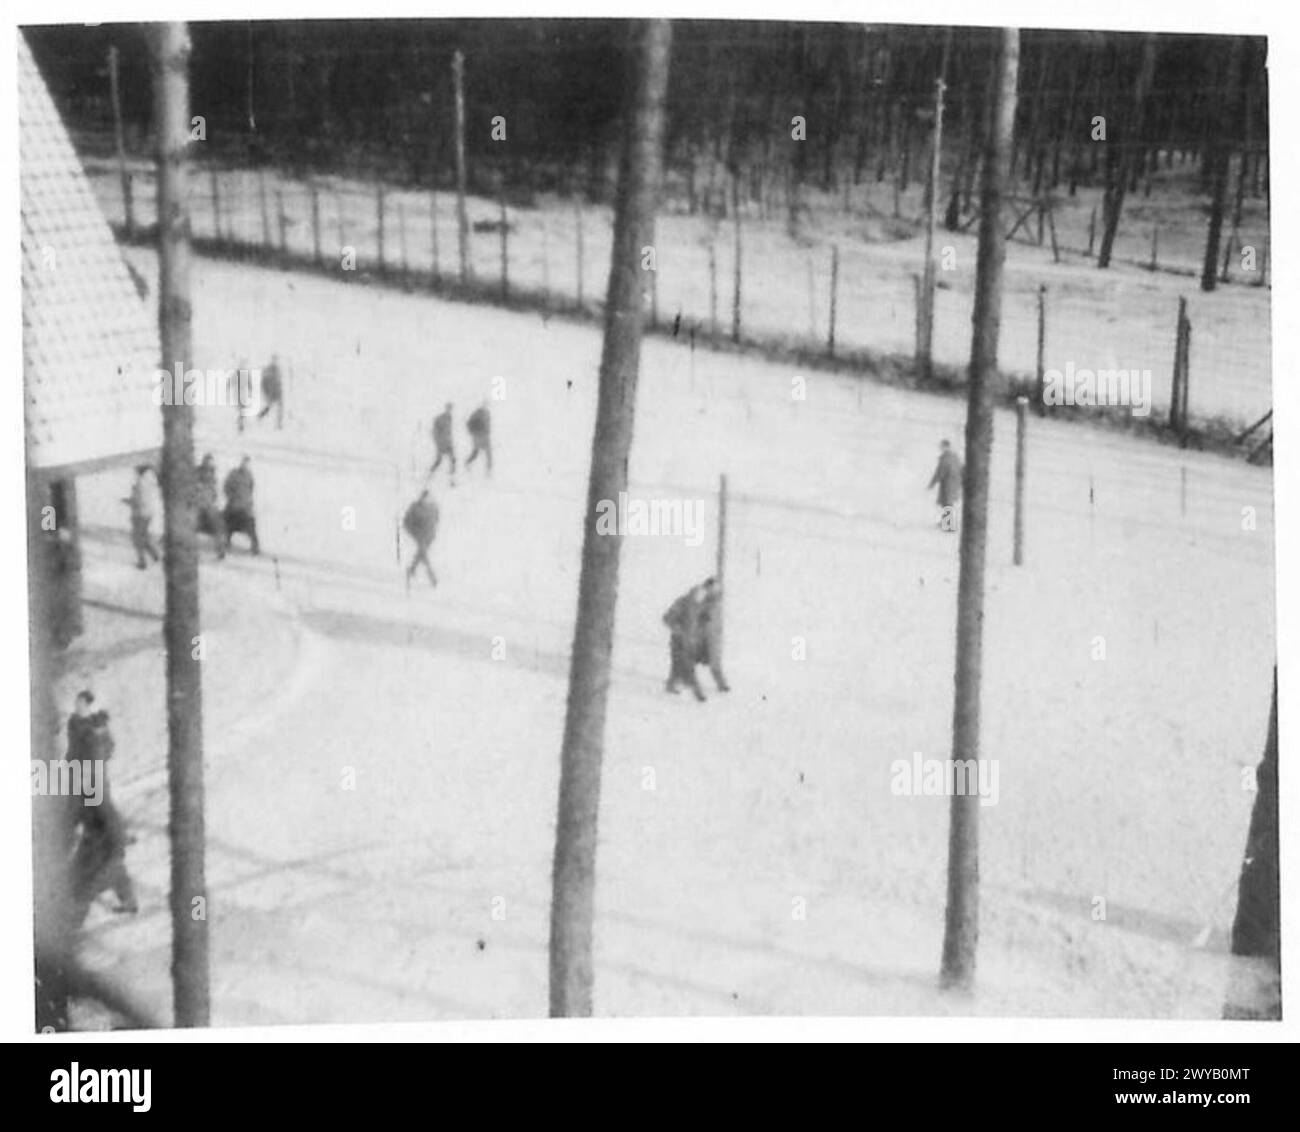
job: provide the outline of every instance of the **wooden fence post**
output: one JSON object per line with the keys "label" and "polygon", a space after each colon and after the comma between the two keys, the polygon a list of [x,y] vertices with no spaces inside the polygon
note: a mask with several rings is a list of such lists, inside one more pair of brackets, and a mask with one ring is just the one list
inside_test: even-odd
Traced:
{"label": "wooden fence post", "polygon": [[431,273],[431,281],[436,286],[440,278],[438,227],[438,215],[436,190],[431,190],[430,199],[431,245],[432,266]]}
{"label": "wooden fence post", "polygon": [[742,230],[740,212],[738,175],[732,174],[732,205],[735,249],[734,262],[734,278],[732,324],[732,337],[734,342],[739,343],[741,339],[742,273]]}
{"label": "wooden fence post", "polygon": [[[837,244],[832,244],[832,250],[828,339],[828,356],[835,357],[835,337],[837,313],[837,299],[839,268],[839,250]],[[848,181],[846,177],[846,186]]]}
{"label": "wooden fence post", "polygon": [[311,207],[313,238],[313,249],[314,261],[318,267],[323,266],[322,255],[320,224],[319,187],[317,183],[314,179],[310,182],[311,194]]}
{"label": "wooden fence post", "polygon": [[584,307],[584,246],[583,219],[581,202],[580,198],[575,200],[575,224],[576,236],[575,243],[576,265],[577,295],[577,307],[580,312]]}
{"label": "wooden fence post", "polygon": [[1027,397],[1018,395],[1016,402],[1017,427],[1016,438],[1014,513],[1013,564],[1018,566],[1024,563],[1024,491],[1026,462],[1025,458],[1027,419]]}
{"label": "wooden fence post", "polygon": [[1046,286],[1040,284],[1038,291],[1037,312],[1037,341],[1036,362],[1037,396],[1038,403],[1036,411],[1040,415],[1046,414],[1045,344],[1045,328]]}
{"label": "wooden fence post", "polygon": [[509,228],[508,215],[504,194],[499,197],[500,223],[501,288],[502,300],[508,300],[509,290],[508,235]]}

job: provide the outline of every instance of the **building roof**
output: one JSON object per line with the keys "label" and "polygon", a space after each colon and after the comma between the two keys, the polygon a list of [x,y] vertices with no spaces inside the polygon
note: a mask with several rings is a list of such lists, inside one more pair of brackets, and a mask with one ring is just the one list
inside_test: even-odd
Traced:
{"label": "building roof", "polygon": [[161,413],[154,400],[155,375],[160,359],[155,307],[140,297],[109,225],[98,204],[24,36],[18,35],[18,61],[25,416],[28,466],[40,470],[97,466],[124,460],[161,445]]}

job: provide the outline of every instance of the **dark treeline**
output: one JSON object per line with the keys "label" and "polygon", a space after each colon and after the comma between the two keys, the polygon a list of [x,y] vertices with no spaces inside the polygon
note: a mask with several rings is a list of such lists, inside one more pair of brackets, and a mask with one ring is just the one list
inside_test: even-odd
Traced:
{"label": "dark treeline", "polygon": [[[452,54],[465,53],[467,141],[472,188],[553,189],[604,198],[610,189],[627,52],[627,26],[618,20],[201,22],[193,25],[192,105],[206,119],[209,150],[217,160],[279,163],[295,169],[363,173],[413,185],[449,185],[452,179]],[[796,203],[803,186],[828,191],[873,179],[906,188],[924,180],[937,77],[946,77],[943,199],[950,220],[967,209],[978,158],[978,125],[987,94],[993,36],[983,29],[683,20],[677,27],[667,107],[668,166],[691,206],[726,208],[725,174],[738,172],[754,198],[776,179]],[[1194,162],[1203,192],[1214,196],[1233,152],[1249,155],[1238,163],[1243,192],[1267,191],[1267,92],[1264,39],[1029,30],[1023,34],[1013,170],[1028,191],[1104,184],[1108,211],[1145,183],[1162,164]],[[123,110],[133,148],[144,154],[150,111],[148,57],[137,25],[29,28],[35,56],[71,124],[91,147],[110,122],[106,57],[111,43],[120,50]],[[1094,142],[1094,117],[1106,117],[1106,144]],[[792,139],[794,115],[806,119],[806,141]],[[493,118],[505,118],[506,141],[492,140]]]}

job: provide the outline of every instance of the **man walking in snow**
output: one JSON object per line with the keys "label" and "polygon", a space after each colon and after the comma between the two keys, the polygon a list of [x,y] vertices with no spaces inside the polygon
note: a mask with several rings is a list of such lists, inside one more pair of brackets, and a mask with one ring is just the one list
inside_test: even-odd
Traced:
{"label": "man walking in snow", "polygon": [[224,517],[226,550],[230,547],[233,534],[244,533],[249,537],[253,556],[260,554],[254,507],[254,480],[251,471],[249,457],[245,456],[238,467],[232,470],[227,476],[223,486],[226,502]]}
{"label": "man walking in snow", "polygon": [[156,563],[161,558],[153,542],[150,526],[159,509],[158,491],[152,467],[146,464],[136,466],[136,476],[129,496],[122,500],[130,506],[132,544],[137,556],[137,568],[142,570],[147,568],[146,556]]}
{"label": "man walking in snow", "polygon": [[106,711],[90,712],[94,699],[92,692],[84,691],[77,696],[75,711],[68,721],[68,760],[93,763],[102,777],[103,791],[97,804],[83,796],[73,830],[79,829],[80,835],[71,865],[71,883],[75,925],[82,925],[92,903],[102,892],[111,891],[118,897],[118,912],[135,913],[138,907],[133,885],[125,864],[125,850],[132,840],[127,834],[125,822],[112,802],[107,779],[107,764],[115,748]]}
{"label": "man walking in snow", "polygon": [[428,556],[428,552],[436,536],[439,517],[439,511],[426,488],[417,499],[407,509],[403,519],[403,528],[416,544],[416,552],[406,572],[406,584],[409,591],[413,574],[419,565],[423,565],[432,585],[437,586],[437,579]]}
{"label": "man walking in snow", "polygon": [[940,445],[940,456],[927,489],[938,486],[937,501],[940,512],[937,525],[943,530],[950,533],[957,529],[957,504],[961,496],[963,470],[961,461],[952,449],[948,439],[943,439]]}
{"label": "man walking in snow", "polygon": [[261,374],[261,398],[264,405],[258,415],[259,419],[266,417],[273,407],[276,409],[276,429],[282,429],[284,416],[283,384],[278,362],[278,355],[273,355],[271,361]]}
{"label": "man walking in snow", "polygon": [[491,440],[491,425],[490,412],[485,402],[473,411],[467,421],[467,427],[472,443],[472,448],[464,467],[469,468],[481,452],[486,456],[487,475],[491,476],[493,463]]}
{"label": "man walking in snow", "polygon": [[435,459],[429,471],[427,479],[431,479],[446,456],[450,465],[450,483],[454,488],[457,462],[454,447],[452,423],[453,404],[448,401],[443,412],[434,419],[432,429],[433,440],[435,445]]}

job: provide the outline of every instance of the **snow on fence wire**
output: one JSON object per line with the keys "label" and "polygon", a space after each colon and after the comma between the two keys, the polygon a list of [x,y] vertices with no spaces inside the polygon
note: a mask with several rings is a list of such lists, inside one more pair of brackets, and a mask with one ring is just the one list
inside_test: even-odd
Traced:
{"label": "snow on fence wire", "polygon": [[[332,176],[295,179],[272,169],[196,168],[191,179],[191,224],[195,240],[213,252],[385,279],[408,287],[423,284],[546,309],[598,312],[611,251],[612,219],[609,208],[542,197],[533,208],[512,207],[503,197],[466,196],[466,285],[460,285],[457,197],[453,191],[402,188]],[[1246,425],[1271,405],[1267,290],[1233,285],[1203,296],[1191,278],[1084,270],[1090,207],[1082,190],[1077,201],[1056,205],[1040,225],[1031,200],[1009,211],[1008,227],[1021,224],[1011,239],[1000,348],[1003,371],[1031,382],[1038,373],[1039,286],[1046,286],[1044,366],[1049,369],[1134,369],[1151,372],[1152,412],[1168,417],[1176,353],[1178,297],[1186,295],[1191,326],[1188,419]],[[656,223],[655,271],[647,271],[646,304],[650,323],[695,337],[761,344],[809,359],[912,358],[917,342],[919,246],[912,242],[864,244],[849,228],[818,244],[790,239],[783,218],[761,220],[763,209],[743,203],[725,219],[665,212]],[[939,231],[935,250],[957,246],[957,271],[939,270],[931,345],[934,363],[959,378],[969,358],[974,240]],[[134,170],[132,195],[137,224],[154,214],[152,170],[142,163]],[[102,174],[93,180],[110,217],[124,217],[119,179]],[[1140,235],[1132,227],[1117,239],[1113,261],[1139,263]],[[1229,276],[1241,279],[1236,248],[1253,237],[1242,227],[1229,251]],[[1042,226],[1048,240],[1055,224],[1058,249],[1028,252]],[[1260,240],[1259,282],[1266,281],[1267,240]]]}

